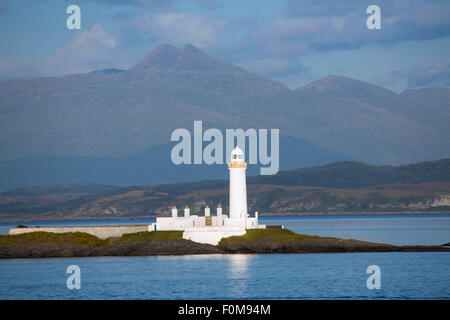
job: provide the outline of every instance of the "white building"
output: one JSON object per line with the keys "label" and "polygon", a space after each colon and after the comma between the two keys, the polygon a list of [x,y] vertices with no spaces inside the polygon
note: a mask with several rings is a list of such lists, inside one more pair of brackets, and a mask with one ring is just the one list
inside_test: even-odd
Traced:
{"label": "white building", "polygon": [[220,240],[225,237],[244,235],[247,229],[265,228],[267,226],[258,224],[258,214],[256,211],[253,218],[248,216],[247,209],[246,176],[245,171],[247,166],[245,162],[243,151],[238,146],[232,150],[230,162],[228,166],[230,172],[229,205],[230,210],[229,215],[223,214],[221,205],[217,205],[216,215],[211,215],[210,209],[207,205],[204,210],[204,215],[191,215],[189,207],[185,206],[183,216],[179,216],[177,208],[172,207],[172,217],[158,217],[156,223],[149,226],[149,231],[158,230],[183,230],[183,238],[202,243],[217,245]]}

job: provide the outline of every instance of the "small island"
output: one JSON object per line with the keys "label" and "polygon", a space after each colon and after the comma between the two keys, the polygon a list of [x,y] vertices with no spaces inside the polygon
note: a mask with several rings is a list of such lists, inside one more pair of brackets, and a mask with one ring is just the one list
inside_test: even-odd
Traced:
{"label": "small island", "polygon": [[200,254],[222,254],[311,253],[427,251],[450,251],[447,246],[396,246],[388,244],[374,243],[351,239],[343,239],[295,233],[281,226],[259,224],[257,210],[250,216],[247,205],[246,167],[244,151],[237,146],[230,152],[229,173],[229,207],[228,214],[224,213],[220,201],[217,206],[216,215],[212,215],[210,207],[205,205],[203,214],[192,214],[188,204],[184,209],[184,213],[181,217],[176,206],[172,206],[170,216],[157,217],[155,222],[148,225],[119,225],[28,227],[20,225],[9,230],[9,235],[0,235],[0,258],[31,258],[64,257],[181,255]]}
{"label": "small island", "polygon": [[177,255],[206,254],[234,254],[238,253],[253,254],[286,253],[323,253],[368,252],[432,252],[443,251],[450,252],[450,248],[443,246],[399,246],[361,241],[352,239],[346,240],[337,238],[298,234],[287,229],[254,229],[241,236],[234,236],[222,239],[216,246],[183,239],[181,231],[147,231],[129,234],[125,234],[120,237],[113,237],[103,240],[89,234],[80,232],[61,233],[41,232],[34,232],[15,235],[0,235],[0,258],[39,258],[62,257],[134,256]]}

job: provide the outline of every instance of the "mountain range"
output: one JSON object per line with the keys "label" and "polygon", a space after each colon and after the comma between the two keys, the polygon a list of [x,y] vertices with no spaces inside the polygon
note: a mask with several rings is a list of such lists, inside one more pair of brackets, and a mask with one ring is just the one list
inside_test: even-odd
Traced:
{"label": "mountain range", "polygon": [[[31,185],[51,185],[57,183],[93,183],[123,185],[148,185],[226,177],[227,173],[223,166],[208,166],[204,165],[176,166],[170,162],[170,151],[174,144],[169,138],[173,130],[179,128],[192,129],[194,120],[202,120],[204,129],[217,128],[223,131],[227,128],[280,128],[280,169],[285,170],[323,164],[340,160],[352,160],[375,164],[397,165],[446,158],[450,157],[450,88],[426,88],[406,91],[400,94],[372,84],[340,76],[330,75],[297,89],[291,89],[279,82],[255,75],[239,67],[216,58],[191,45],[181,48],[168,45],[160,45],[141,61],[127,70],[109,69],[80,74],[24,80],[18,79],[7,81],[0,85],[0,189],[4,190]],[[257,169],[249,169],[249,174],[257,174]]]}

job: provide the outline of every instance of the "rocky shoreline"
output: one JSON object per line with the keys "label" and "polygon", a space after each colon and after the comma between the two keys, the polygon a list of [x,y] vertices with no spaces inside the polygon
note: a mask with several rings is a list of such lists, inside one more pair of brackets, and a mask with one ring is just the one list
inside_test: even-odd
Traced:
{"label": "rocky shoreline", "polygon": [[56,234],[40,232],[11,236],[0,236],[0,258],[6,259],[11,258],[40,258],[63,257],[134,256],[177,255],[208,254],[233,254],[238,253],[253,254],[286,253],[325,253],[380,252],[450,252],[450,248],[442,246],[399,246],[361,241],[352,239],[348,240],[297,234],[286,229],[281,230],[251,230],[245,236],[225,238],[216,246],[198,243],[182,239],[182,233],[158,231],[124,235],[120,238],[114,239],[101,240],[90,235],[81,233],[72,233]]}

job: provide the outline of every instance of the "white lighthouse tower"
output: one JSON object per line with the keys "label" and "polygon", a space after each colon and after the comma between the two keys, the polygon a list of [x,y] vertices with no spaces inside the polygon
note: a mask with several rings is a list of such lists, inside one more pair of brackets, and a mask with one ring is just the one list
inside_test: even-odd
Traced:
{"label": "white lighthouse tower", "polygon": [[243,223],[247,217],[247,203],[246,180],[246,170],[247,166],[244,160],[244,153],[239,147],[235,147],[231,153],[231,157],[230,162],[228,166],[230,174],[229,202],[229,218],[238,220],[242,219]]}
{"label": "white lighthouse tower", "polygon": [[183,239],[215,245],[223,238],[234,236],[240,236],[245,235],[248,229],[265,229],[267,226],[258,224],[258,214],[256,211],[253,217],[248,217],[247,206],[246,177],[246,167],[244,152],[238,146],[232,150],[230,162],[228,164],[230,174],[229,203],[229,215],[222,211],[222,207],[220,203],[217,206],[217,214],[213,215],[209,207],[205,203],[204,215],[195,214],[191,214],[188,205],[184,210],[184,216],[177,215],[177,208],[173,206],[171,217],[157,217],[156,222],[149,226],[149,231],[160,230],[183,230]]}

